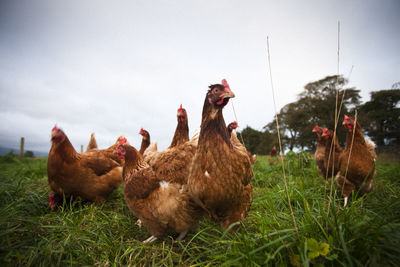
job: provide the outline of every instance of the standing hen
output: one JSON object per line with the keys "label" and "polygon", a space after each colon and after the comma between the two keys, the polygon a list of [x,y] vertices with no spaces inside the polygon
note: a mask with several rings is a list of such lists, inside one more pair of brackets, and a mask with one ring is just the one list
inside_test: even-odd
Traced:
{"label": "standing hen", "polygon": [[238,124],[235,120],[234,122],[232,122],[229,124],[228,124],[227,128],[229,137],[231,138],[232,132],[232,131],[237,129],[238,128]]}
{"label": "standing hen", "polygon": [[142,139],[140,151],[139,151],[141,155],[143,155],[146,149],[149,147],[150,143],[150,135],[148,131],[141,128],[139,134],[142,135]]}
{"label": "standing hen", "polygon": [[51,188],[54,192],[49,195],[49,200],[51,209],[58,205],[58,200],[62,199],[62,193],[67,197],[72,196],[78,196],[84,199],[100,203],[105,201],[106,197],[120,185],[122,181],[122,168],[119,163],[107,156],[108,154],[100,150],[95,150],[81,154],[77,153],[66,135],[62,130],[56,126],[52,129],[51,136],[52,145],[49,153],[47,166],[48,182]]}
{"label": "standing hen", "polygon": [[196,226],[198,220],[201,215],[201,211],[196,208],[190,200],[187,191],[182,184],[174,183],[170,183],[156,176],[153,170],[144,160],[141,154],[133,147],[126,143],[126,139],[121,141],[121,144],[115,149],[120,157],[125,159],[125,163],[123,171],[124,196],[127,204],[132,213],[137,217],[152,236],[143,242],[145,243],[153,241],[164,234],[169,229],[179,233],[178,240],[182,240],[188,231]]}
{"label": "standing hen", "polygon": [[365,141],[360,124],[353,119],[345,115],[343,124],[347,131],[346,144],[345,148],[339,159],[340,161],[340,170],[337,174],[335,180],[338,185],[341,189],[345,200],[344,206],[346,206],[348,198],[353,190],[360,190],[361,195],[370,192],[373,188],[373,180],[376,174],[375,167],[375,156],[371,151],[369,144]]}
{"label": "standing hen", "polygon": [[186,110],[180,105],[180,108],[178,109],[177,118],[178,122],[173,139],[170,146],[168,147],[171,148],[177,146],[186,142],[189,141],[189,134],[188,119]]}
{"label": "standing hen", "polygon": [[234,146],[238,149],[240,149],[248,154],[251,164],[254,164],[256,160],[256,154],[252,155],[245,147],[240,141],[238,138],[235,130],[239,127],[238,123],[235,121],[228,124],[227,128],[229,137],[232,144]]}
{"label": "standing hen", "polygon": [[178,124],[171,146],[166,150],[159,152],[157,150],[157,143],[151,144],[146,150],[143,156],[145,160],[153,169],[157,177],[169,182],[174,182],[182,184],[186,184],[189,171],[190,163],[195,153],[198,140],[198,133],[195,133],[191,140],[187,139],[184,143],[183,136],[185,140],[188,134],[187,117],[186,111],[181,108],[178,111]]}
{"label": "standing hen", "polygon": [[245,187],[250,184],[250,180],[253,176],[250,160],[248,154],[235,146],[231,142],[223,116],[222,111],[225,106],[234,95],[226,81],[224,79],[221,84],[215,84],[210,86],[205,98],[202,115],[201,131],[197,148],[196,153],[191,164],[190,172],[188,182],[189,191],[194,201],[207,212],[216,221],[220,223],[223,229],[227,229],[231,224],[239,221],[243,221],[250,207],[252,199],[252,191]]}
{"label": "standing hen", "polygon": [[314,154],[314,159],[317,165],[317,169],[320,174],[325,178],[326,176],[325,157],[325,149],[327,141],[327,138],[324,138],[321,136],[323,132],[323,129],[317,125],[313,128],[312,132],[315,132],[317,136],[317,145],[316,150]]}
{"label": "standing hen", "polygon": [[329,129],[325,128],[321,136],[325,143],[324,162],[324,167],[327,172],[322,175],[327,178],[333,176],[335,176],[339,170],[340,164],[340,157],[343,152],[343,150],[339,144],[338,138],[337,137],[332,130],[327,130]]}

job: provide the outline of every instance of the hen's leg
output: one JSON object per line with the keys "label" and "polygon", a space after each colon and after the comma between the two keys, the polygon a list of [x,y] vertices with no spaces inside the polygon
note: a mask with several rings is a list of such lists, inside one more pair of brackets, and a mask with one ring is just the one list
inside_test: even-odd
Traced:
{"label": "hen's leg", "polygon": [[177,238],[176,240],[180,241],[183,240],[183,239],[186,235],[188,231],[187,230],[182,232],[181,232]]}
{"label": "hen's leg", "polygon": [[157,237],[154,236],[150,236],[149,238],[143,241],[143,243],[150,243],[158,239],[157,238]]}
{"label": "hen's leg", "polygon": [[341,174],[339,171],[335,178],[335,181],[337,184],[341,189],[342,194],[344,198],[344,208],[347,204],[348,200],[348,198],[351,193],[355,188],[355,186],[352,182],[347,179],[344,178],[346,177],[341,176]]}

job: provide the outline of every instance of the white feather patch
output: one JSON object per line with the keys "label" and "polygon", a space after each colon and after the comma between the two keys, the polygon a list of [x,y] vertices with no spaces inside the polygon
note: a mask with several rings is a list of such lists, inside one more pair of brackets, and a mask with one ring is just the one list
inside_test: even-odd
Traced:
{"label": "white feather patch", "polygon": [[163,181],[161,181],[160,184],[161,189],[167,189],[169,185],[169,182]]}
{"label": "white feather patch", "polygon": [[204,174],[206,177],[210,177],[210,176],[207,170],[206,170]]}

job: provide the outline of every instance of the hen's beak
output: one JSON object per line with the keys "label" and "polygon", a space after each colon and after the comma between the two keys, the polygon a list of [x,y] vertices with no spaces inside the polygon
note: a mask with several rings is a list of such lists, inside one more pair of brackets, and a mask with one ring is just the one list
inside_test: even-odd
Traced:
{"label": "hen's beak", "polygon": [[54,132],[52,132],[51,135],[51,141],[54,141],[55,137],[56,137],[56,133]]}
{"label": "hen's beak", "polygon": [[234,98],[235,96],[235,95],[229,88],[225,88],[224,93],[221,94],[221,98],[225,99],[226,98]]}

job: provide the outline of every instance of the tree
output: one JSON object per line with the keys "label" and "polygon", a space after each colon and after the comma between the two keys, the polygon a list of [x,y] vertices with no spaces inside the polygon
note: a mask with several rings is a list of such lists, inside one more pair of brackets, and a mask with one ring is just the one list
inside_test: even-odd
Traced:
{"label": "tree", "polygon": [[[304,109],[303,103],[298,102],[294,102],[286,105],[281,109],[278,115],[278,119],[280,128],[281,139],[284,145],[288,147],[290,151],[293,150],[294,146],[299,143],[298,140],[301,132],[305,126],[307,119],[307,114]],[[276,127],[276,123],[275,119],[267,125],[264,128],[276,134],[277,135]]]}
{"label": "tree", "polygon": [[276,136],[275,136],[267,131],[262,132],[254,129],[248,126],[247,127],[243,129],[240,133],[240,134],[243,138],[244,143],[247,150],[253,154],[258,154],[265,155],[269,154],[273,146],[277,143],[276,140]]}
{"label": "tree", "polygon": [[400,89],[394,89],[390,90],[384,90],[371,92],[371,100],[360,106],[360,122],[367,133],[378,146],[383,146],[386,144],[400,144]]}
{"label": "tree", "polygon": [[[315,149],[316,144],[316,140],[315,136],[312,132],[313,127],[317,124],[330,129],[334,129],[335,121],[335,107],[340,108],[340,104],[343,100],[340,116],[338,119],[338,123],[343,114],[348,113],[356,107],[360,102],[359,90],[352,88],[344,88],[348,81],[341,76],[334,75],[328,76],[320,80],[306,84],[303,91],[299,95],[297,101],[286,105],[281,109],[278,118],[280,123],[282,139],[291,151],[295,147],[303,149]],[[341,127],[337,127],[337,133],[340,141],[345,139],[345,130]],[[264,127],[270,130],[276,128],[274,120]]]}

